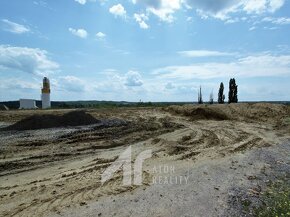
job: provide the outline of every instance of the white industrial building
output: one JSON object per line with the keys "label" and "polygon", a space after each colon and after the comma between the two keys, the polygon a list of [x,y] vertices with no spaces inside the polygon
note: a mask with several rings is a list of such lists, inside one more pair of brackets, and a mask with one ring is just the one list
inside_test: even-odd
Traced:
{"label": "white industrial building", "polygon": [[20,106],[19,109],[36,109],[37,107],[36,105],[36,101],[32,99],[20,99],[19,102],[20,102]]}

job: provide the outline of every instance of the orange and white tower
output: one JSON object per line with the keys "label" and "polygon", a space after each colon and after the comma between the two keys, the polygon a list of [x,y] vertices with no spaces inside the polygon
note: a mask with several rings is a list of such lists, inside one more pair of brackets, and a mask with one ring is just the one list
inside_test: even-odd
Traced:
{"label": "orange and white tower", "polygon": [[44,109],[49,108],[51,107],[50,96],[50,83],[48,78],[46,77],[44,77],[43,81],[42,96],[41,94],[42,104],[42,108]]}

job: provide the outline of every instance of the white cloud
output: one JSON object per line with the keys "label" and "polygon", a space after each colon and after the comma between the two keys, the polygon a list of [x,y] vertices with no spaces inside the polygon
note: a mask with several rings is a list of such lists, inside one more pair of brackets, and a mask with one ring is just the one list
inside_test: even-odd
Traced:
{"label": "white cloud", "polygon": [[187,17],[186,21],[189,22],[193,21],[193,17]]}
{"label": "white cloud", "polygon": [[0,89],[4,89],[15,90],[27,89],[40,90],[40,85],[35,82],[31,81],[25,81],[18,78],[10,78],[3,80],[0,84]]}
{"label": "white cloud", "polygon": [[13,22],[10,21],[6,19],[2,19],[2,21],[4,24],[4,30],[9,32],[17,34],[21,34],[26,33],[31,31],[29,27]]}
{"label": "white cloud", "polygon": [[72,34],[81,38],[87,38],[88,33],[87,32],[86,30],[82,29],[77,29],[69,28],[69,30]]}
{"label": "white cloud", "polygon": [[72,92],[83,92],[86,90],[87,84],[90,82],[87,82],[77,77],[68,75],[69,76],[62,76],[54,80],[54,85],[57,90]]}
{"label": "white cloud", "polygon": [[224,20],[229,18],[229,14],[243,11],[249,14],[259,14],[269,12],[273,13],[279,9],[283,6],[285,1],[283,0],[189,0],[189,4],[193,7],[199,10],[199,13],[208,16],[210,16],[221,19],[225,19]]}
{"label": "white cloud", "polygon": [[18,47],[14,47],[10,46],[0,45],[0,67],[7,69],[15,70],[23,72],[42,75],[43,74],[47,74],[53,72],[54,70],[58,70],[59,66],[56,62],[51,61],[47,56],[47,51],[36,48]]}
{"label": "white cloud", "polygon": [[134,17],[135,19],[138,24],[139,24],[140,28],[144,29],[148,29],[149,27],[149,25],[144,21],[148,20],[148,17],[144,14],[136,14],[135,12]]}
{"label": "white cloud", "polygon": [[[96,2],[96,0],[75,0],[75,2],[80,3],[78,4],[84,5],[88,2]],[[99,0],[101,4],[107,0]]]}
{"label": "white cloud", "polygon": [[272,12],[274,12],[279,9],[284,5],[285,1],[286,0],[271,0],[269,3],[269,7],[270,7],[269,11]]}
{"label": "white cloud", "polygon": [[269,30],[275,30],[279,28],[277,27],[265,27],[262,29]]}
{"label": "white cloud", "polygon": [[261,13],[267,10],[267,5],[266,7],[267,0],[248,0],[244,2],[243,8],[244,10],[249,13]]}
{"label": "white cloud", "polygon": [[236,10],[236,8],[241,1],[237,0],[188,0],[188,4],[193,8],[196,9],[198,14],[204,18],[210,16],[221,19],[225,19],[227,18],[227,14]]}
{"label": "white cloud", "polygon": [[145,6],[148,14],[153,14],[159,17],[163,21],[170,23],[174,21],[174,13],[179,10],[183,9],[190,10],[194,9],[198,15],[205,19],[212,17],[223,20],[231,20],[227,23],[231,23],[239,21],[231,18],[231,15],[243,12],[250,14],[273,13],[279,9],[285,4],[285,0],[169,0],[132,0],[132,4],[140,4]]}
{"label": "white cloud", "polygon": [[160,18],[163,21],[170,23],[174,21],[174,19],[173,15],[177,10],[181,9],[182,4],[182,0],[173,0],[169,1],[165,0],[160,0],[160,7],[150,7],[149,6],[148,11],[154,14]]}
{"label": "white cloud", "polygon": [[239,22],[241,20],[238,18],[230,18],[226,20],[225,23],[226,24],[231,24]]}
{"label": "white cloud", "polygon": [[276,18],[272,17],[266,17],[261,21],[266,22],[270,22],[274,24],[281,25],[285,25],[290,24],[290,18],[286,17],[280,17]]}
{"label": "white cloud", "polygon": [[132,1],[134,4],[139,3],[145,5],[147,9],[147,12],[155,15],[159,17],[160,19],[161,20],[170,23],[174,21],[174,19],[173,14],[182,7],[183,0],[169,0],[171,1],[165,0],[134,0]]}
{"label": "white cloud", "polygon": [[96,37],[100,39],[104,39],[106,36],[107,35],[101,32],[98,32],[96,35]]}
{"label": "white cloud", "polygon": [[256,29],[256,28],[257,27],[253,26],[249,28],[249,31],[252,31]]}
{"label": "white cloud", "polygon": [[143,81],[142,81],[140,73],[136,71],[129,71],[125,76],[125,80],[124,84],[127,86],[141,86],[143,85]]}
{"label": "white cloud", "polygon": [[78,3],[83,5],[86,4],[86,0],[75,0],[75,2],[79,2]]}
{"label": "white cloud", "polygon": [[112,6],[109,10],[109,12],[115,15],[116,16],[125,17],[126,15],[126,11],[122,5],[120,4],[119,4]]}
{"label": "white cloud", "polygon": [[154,70],[153,74],[157,74],[159,78],[187,80],[190,79],[206,79],[215,78],[236,76],[245,77],[255,77],[282,76],[290,76],[290,55],[284,55],[278,56],[267,54],[259,54],[261,55],[249,56],[238,59],[229,63],[223,63],[211,62],[199,63],[191,65],[174,66],[170,66]]}
{"label": "white cloud", "polygon": [[284,4],[285,0],[244,0],[243,5],[243,10],[244,10],[248,13],[254,13],[259,14],[267,12],[271,12],[272,13],[281,8]]}
{"label": "white cloud", "polygon": [[161,4],[161,0],[132,0],[132,3],[135,4],[139,3],[149,7],[160,8]]}
{"label": "white cloud", "polygon": [[191,50],[187,51],[181,51],[177,53],[183,56],[190,57],[202,57],[217,56],[215,57],[220,56],[230,56],[235,54],[231,53],[217,51],[203,50],[202,50]]}

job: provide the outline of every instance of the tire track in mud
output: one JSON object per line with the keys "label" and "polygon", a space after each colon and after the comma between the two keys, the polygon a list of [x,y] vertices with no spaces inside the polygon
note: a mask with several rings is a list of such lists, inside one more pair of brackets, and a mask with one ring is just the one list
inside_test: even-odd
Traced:
{"label": "tire track in mud", "polygon": [[228,153],[233,153],[243,151],[255,147],[262,147],[277,144],[279,140],[277,141],[278,136],[272,132],[271,126],[252,123],[236,122],[234,125],[232,121],[222,121],[222,126],[220,121],[192,121],[185,118],[179,117],[174,120],[178,123],[183,123],[186,130],[180,133],[175,133],[176,137],[174,141],[162,138],[159,144],[168,149],[167,153],[172,156],[176,156],[176,159],[180,160],[189,159],[196,159],[197,156],[212,152],[212,155],[224,155]]}
{"label": "tire track in mud", "polygon": [[[54,183],[45,186],[46,195],[43,195],[43,197],[24,204],[20,207],[16,207],[14,211],[7,211],[3,213],[6,216],[29,216],[33,213],[37,213],[37,216],[44,216],[47,212],[51,211],[56,212],[61,211],[61,208],[69,206],[74,206],[85,205],[86,201],[95,200],[102,196],[113,195],[121,193],[126,191],[130,191],[134,190],[137,186],[122,186],[122,175],[123,175],[120,171],[116,173],[112,179],[102,185],[100,181],[100,175],[105,165],[99,162],[95,164],[98,166],[98,169],[91,170],[92,166],[89,165],[76,173],[72,172],[72,175],[60,177],[58,181]],[[56,185],[63,187],[69,187],[63,190],[55,188]],[[20,192],[16,192],[17,197],[25,197],[25,194],[20,194]],[[35,195],[40,194],[40,188],[34,193]]]}
{"label": "tire track in mud", "polygon": [[[17,187],[26,189],[25,192],[21,192],[14,189],[19,202],[24,201],[21,206],[16,203],[13,209],[3,211],[1,207],[0,217],[3,213],[3,216],[31,216],[31,213],[35,213],[39,216],[44,216],[49,212],[59,213],[64,207],[76,207],[86,205],[88,201],[95,200],[103,196],[114,195],[133,190],[139,186],[122,186],[123,173],[120,171],[116,172],[111,180],[101,185],[101,175],[104,169],[117,159],[115,157],[110,159],[96,158],[91,160],[84,165],[77,169],[63,171],[62,173],[54,175],[51,179],[40,180],[31,182]],[[149,174],[144,171],[143,173],[145,185],[149,184]],[[7,187],[6,190],[10,190],[12,188]]]}

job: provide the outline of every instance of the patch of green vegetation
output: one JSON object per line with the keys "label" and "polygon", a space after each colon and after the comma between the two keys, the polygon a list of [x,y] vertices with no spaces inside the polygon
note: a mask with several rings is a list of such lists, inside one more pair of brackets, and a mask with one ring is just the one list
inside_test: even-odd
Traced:
{"label": "patch of green vegetation", "polygon": [[255,209],[254,212],[255,216],[260,217],[290,217],[290,182],[289,180],[287,181],[280,181],[275,183],[270,186],[267,190],[261,197],[262,203],[263,201],[263,205]]}

